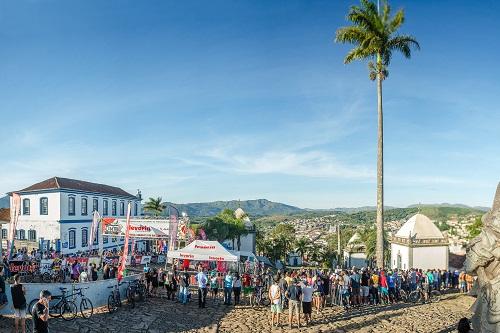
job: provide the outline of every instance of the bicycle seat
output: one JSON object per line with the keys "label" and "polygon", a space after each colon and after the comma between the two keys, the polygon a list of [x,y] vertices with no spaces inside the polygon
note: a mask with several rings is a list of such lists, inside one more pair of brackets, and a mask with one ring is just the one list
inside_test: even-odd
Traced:
{"label": "bicycle seat", "polygon": [[60,287],[58,288],[62,291],[66,291],[68,289],[64,287]]}
{"label": "bicycle seat", "polygon": [[114,288],[116,286],[108,286],[107,288],[109,289],[110,288]]}

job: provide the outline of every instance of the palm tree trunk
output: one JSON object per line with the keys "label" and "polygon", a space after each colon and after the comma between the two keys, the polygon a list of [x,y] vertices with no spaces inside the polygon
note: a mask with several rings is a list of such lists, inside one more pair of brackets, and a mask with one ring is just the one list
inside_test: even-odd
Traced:
{"label": "palm tree trunk", "polygon": [[377,267],[384,267],[384,249],[383,236],[384,232],[383,225],[383,211],[384,213],[383,200],[383,119],[382,96],[382,78],[380,72],[377,76],[378,109],[378,138],[377,161],[377,204],[376,225],[377,231],[376,254]]}

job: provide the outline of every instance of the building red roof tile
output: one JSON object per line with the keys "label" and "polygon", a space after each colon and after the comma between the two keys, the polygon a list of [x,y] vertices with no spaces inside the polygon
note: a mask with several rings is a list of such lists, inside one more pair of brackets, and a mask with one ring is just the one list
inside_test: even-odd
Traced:
{"label": "building red roof tile", "polygon": [[118,187],[84,181],[66,178],[58,177],[53,177],[25,188],[19,191],[14,191],[19,193],[28,192],[34,192],[43,190],[60,189],[75,190],[87,192],[92,192],[96,193],[130,197],[136,197],[131,194]]}

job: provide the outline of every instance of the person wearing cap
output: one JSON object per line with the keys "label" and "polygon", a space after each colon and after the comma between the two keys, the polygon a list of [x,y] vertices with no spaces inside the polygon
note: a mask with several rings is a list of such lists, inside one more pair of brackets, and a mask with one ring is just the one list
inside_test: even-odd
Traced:
{"label": "person wearing cap", "polygon": [[48,333],[49,331],[48,327],[49,311],[49,302],[51,299],[51,293],[47,290],[42,290],[40,293],[40,298],[31,311],[32,316],[33,328],[33,333]]}

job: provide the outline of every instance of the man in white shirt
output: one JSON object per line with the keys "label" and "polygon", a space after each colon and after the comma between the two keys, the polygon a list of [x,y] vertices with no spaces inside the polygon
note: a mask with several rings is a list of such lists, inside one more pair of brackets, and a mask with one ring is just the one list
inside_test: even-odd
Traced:
{"label": "man in white shirt", "polygon": [[198,302],[199,308],[205,308],[206,301],[207,289],[206,284],[207,286],[208,279],[201,266],[199,268],[199,272],[196,276],[196,278],[198,285]]}
{"label": "man in white shirt", "polygon": [[280,315],[282,311],[281,296],[281,292],[280,287],[278,284],[278,279],[276,276],[273,281],[273,283],[269,289],[269,298],[271,302],[271,326],[275,326],[275,317],[276,319],[276,327],[279,327],[280,317]]}
{"label": "man in white shirt", "polygon": [[309,324],[311,320],[312,308],[313,290],[314,291],[312,286],[308,284],[307,280],[303,280],[302,291],[302,311],[304,315],[305,323],[307,325]]}

